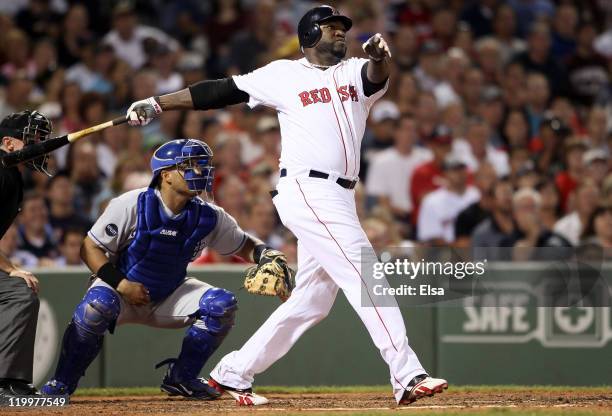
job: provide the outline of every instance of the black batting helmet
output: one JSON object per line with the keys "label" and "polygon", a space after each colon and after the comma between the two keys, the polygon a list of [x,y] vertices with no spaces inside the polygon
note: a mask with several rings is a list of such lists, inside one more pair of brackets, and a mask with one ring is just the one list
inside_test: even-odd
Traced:
{"label": "black batting helmet", "polygon": [[352,20],[348,17],[340,14],[338,10],[330,6],[325,5],[314,8],[308,11],[300,20],[298,26],[298,35],[300,46],[303,48],[312,48],[318,43],[322,35],[320,24],[323,23],[334,20],[340,21],[345,27],[347,31],[352,27]]}
{"label": "black batting helmet", "polygon": [[[38,111],[25,110],[20,112],[14,113],[7,116],[0,122],[0,137],[11,137],[23,141],[24,147],[30,145],[47,140],[52,132],[52,124],[49,119]],[[38,171],[48,174],[47,169],[48,155],[43,155],[27,162],[26,165],[32,169]]]}

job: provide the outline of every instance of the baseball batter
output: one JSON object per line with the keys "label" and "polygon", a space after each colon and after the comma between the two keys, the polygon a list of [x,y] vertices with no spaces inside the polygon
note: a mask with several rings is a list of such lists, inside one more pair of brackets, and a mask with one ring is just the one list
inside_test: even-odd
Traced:
{"label": "baseball batter", "polygon": [[386,91],[388,84],[390,51],[384,39],[377,33],[363,45],[370,59],[344,58],[347,49],[345,36],[353,21],[329,6],[319,6],[307,12],[299,22],[298,37],[305,57],[297,60],[277,60],[248,74],[219,80],[203,81],[178,92],[133,103],[127,111],[131,125],[144,125],[162,111],[174,109],[207,109],[245,102],[251,107],[263,105],[277,110],[281,130],[282,148],[280,161],[281,175],[273,200],[282,221],[298,238],[298,272],[293,295],[274,312],[241,349],[225,356],[211,373],[210,385],[235,397],[240,404],[255,405],[267,403],[267,399],[251,391],[254,378],[287,353],[303,333],[320,321],[329,313],[340,288],[363,322],[389,368],[394,395],[399,404],[410,403],[424,396],[440,392],[448,386],[446,380],[429,377],[408,343],[403,319],[398,307],[378,308],[361,300],[361,290],[366,285],[361,274],[362,250],[373,250],[356,215],[354,188],[357,182],[361,142],[370,108]]}
{"label": "baseball batter", "polygon": [[185,276],[187,266],[206,246],[224,255],[236,254],[246,259],[252,258],[261,263],[267,254],[262,242],[244,233],[233,218],[222,209],[201,199],[198,194],[211,191],[214,172],[211,164],[212,150],[200,140],[180,139],[166,143],[156,150],[151,161],[153,178],[149,187],[130,191],[112,200],[107,208],[88,233],[81,250],[83,259],[96,278],[77,307],[64,335],[60,357],[54,377],[41,389],[44,394],[54,395],[73,394],[80,378],[99,352],[105,331],[113,332],[116,325],[135,323],[161,328],[175,328],[188,327],[178,358],[166,360],[157,365],[170,364],[160,388],[169,394],[204,400],[216,399],[220,394],[198,375],[204,364],[221,343],[233,325],[237,303],[233,293]]}

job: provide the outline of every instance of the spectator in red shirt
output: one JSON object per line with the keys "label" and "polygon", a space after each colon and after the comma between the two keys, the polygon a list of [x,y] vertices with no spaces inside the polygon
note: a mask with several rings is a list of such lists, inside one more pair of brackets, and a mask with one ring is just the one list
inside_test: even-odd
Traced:
{"label": "spectator in red shirt", "polygon": [[439,127],[427,141],[427,146],[432,152],[433,156],[432,160],[421,165],[415,169],[411,181],[410,190],[413,208],[412,215],[413,225],[418,217],[418,210],[423,198],[430,192],[436,190],[444,184],[444,176],[442,168],[443,163],[446,157],[451,151],[452,138],[448,129]]}
{"label": "spectator in red shirt", "polygon": [[568,140],[565,146],[565,169],[557,174],[555,178],[555,182],[560,194],[561,209],[563,213],[567,212],[567,204],[569,196],[576,188],[583,172],[583,155],[588,147],[585,141],[578,138],[573,138]]}

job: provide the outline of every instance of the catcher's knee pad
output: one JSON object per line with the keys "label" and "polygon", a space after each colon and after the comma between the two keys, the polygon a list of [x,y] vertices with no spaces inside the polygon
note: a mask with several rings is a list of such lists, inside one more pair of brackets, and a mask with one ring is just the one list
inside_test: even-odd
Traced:
{"label": "catcher's knee pad", "polygon": [[102,286],[96,286],[88,290],[82,301],[78,304],[73,317],[74,323],[80,328],[98,335],[103,335],[106,330],[115,322],[120,312],[120,300],[118,294],[109,288]]}
{"label": "catcher's knee pad", "polygon": [[234,324],[235,312],[238,308],[237,301],[234,294],[226,289],[218,288],[211,288],[202,295],[199,302],[199,308],[198,319],[202,321],[209,332],[216,335],[223,335],[227,334]]}

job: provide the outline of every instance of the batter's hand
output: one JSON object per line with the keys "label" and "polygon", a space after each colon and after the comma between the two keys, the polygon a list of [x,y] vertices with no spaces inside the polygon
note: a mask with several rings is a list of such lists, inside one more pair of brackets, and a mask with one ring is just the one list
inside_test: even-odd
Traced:
{"label": "batter's hand", "polygon": [[380,33],[378,33],[368,39],[362,46],[364,51],[372,60],[376,61],[380,61],[387,57],[391,58],[391,53],[389,48],[386,42]]}
{"label": "batter's hand", "polygon": [[8,274],[10,275],[8,276],[22,278],[26,283],[28,287],[32,289],[35,293],[39,293],[39,281],[31,272],[17,268],[16,268]]}
{"label": "batter's hand", "polygon": [[133,282],[123,278],[119,284],[116,289],[119,294],[130,304],[135,305],[144,305],[150,302],[150,299],[148,291],[142,283],[137,282]]}
{"label": "batter's hand", "polygon": [[128,120],[128,124],[132,126],[143,126],[149,124],[153,118],[163,111],[158,101],[153,97],[149,97],[149,98],[132,103],[127,112],[126,116]]}

